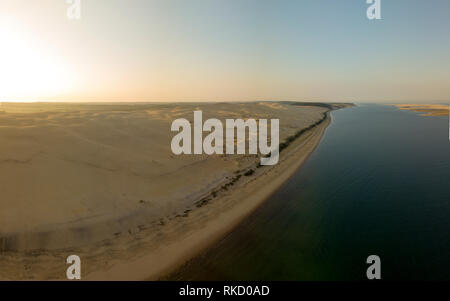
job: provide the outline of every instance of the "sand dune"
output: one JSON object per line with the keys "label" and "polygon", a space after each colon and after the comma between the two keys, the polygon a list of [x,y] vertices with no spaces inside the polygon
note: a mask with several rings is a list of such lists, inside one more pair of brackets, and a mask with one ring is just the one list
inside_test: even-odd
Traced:
{"label": "sand dune", "polygon": [[[65,279],[65,256],[79,254],[83,263],[83,276],[89,279],[139,279],[158,274],[180,260],[181,242],[193,237],[198,247],[224,231],[248,212],[278,186],[272,183],[276,174],[280,181],[289,175],[280,171],[285,168],[296,165],[286,159],[295,157],[286,153],[279,166],[258,169],[251,177],[243,175],[250,169],[254,170],[260,157],[253,155],[175,156],[171,153],[170,142],[174,134],[170,130],[171,121],[182,117],[192,121],[194,110],[202,110],[205,118],[280,118],[280,142],[321,119],[328,110],[324,107],[310,106],[296,106],[280,103],[107,104],[10,104],[0,106],[0,192],[0,279]],[[315,134],[302,135],[297,143],[306,143],[295,151],[305,158],[318,142],[326,125],[321,125]],[[109,270],[144,260],[149,263],[139,272],[120,267],[114,273]],[[162,258],[158,264],[148,265],[156,258]],[[268,187],[264,193],[257,192],[264,185]],[[164,256],[155,256],[164,250]],[[240,205],[248,208],[236,210]],[[201,234],[206,229],[210,232]]]}

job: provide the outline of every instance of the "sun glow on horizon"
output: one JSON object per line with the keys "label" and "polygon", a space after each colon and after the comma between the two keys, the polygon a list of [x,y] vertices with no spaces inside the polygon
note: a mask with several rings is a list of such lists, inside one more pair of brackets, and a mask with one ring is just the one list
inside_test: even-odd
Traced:
{"label": "sun glow on horizon", "polygon": [[0,22],[0,64],[0,100],[16,101],[22,101],[36,98],[49,97],[66,93],[71,86],[73,81],[64,60],[61,56],[53,54],[40,43],[39,38],[28,33],[10,18],[3,18]]}
{"label": "sun glow on horizon", "polygon": [[367,20],[365,3],[355,4],[350,1],[299,1],[295,0],[269,1],[255,9],[255,1],[225,0],[211,0],[206,4],[203,0],[144,1],[104,0],[88,1],[89,5],[83,6],[80,20],[67,19],[68,2],[60,0],[31,1],[27,0],[0,0],[0,101],[17,102],[151,102],[253,101],[257,100],[373,102],[396,103],[448,102],[450,98],[450,61],[447,56],[450,51],[450,1],[442,0],[433,5],[417,0],[413,6],[406,0],[392,1],[383,8],[390,16],[374,22]]}

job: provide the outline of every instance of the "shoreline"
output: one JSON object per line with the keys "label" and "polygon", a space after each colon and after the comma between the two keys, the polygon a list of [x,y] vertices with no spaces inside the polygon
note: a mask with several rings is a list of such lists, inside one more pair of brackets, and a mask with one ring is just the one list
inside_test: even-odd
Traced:
{"label": "shoreline", "polygon": [[[205,217],[201,209],[193,211],[189,217],[189,225],[194,224],[192,229],[186,233],[175,233],[168,242],[143,256],[135,260],[113,264],[110,269],[93,272],[86,276],[83,280],[160,280],[167,277],[190,260],[199,255],[219,241],[256,210],[261,205],[293,175],[313,152],[319,144],[331,120],[331,110],[326,113],[326,118],[314,127],[305,131],[287,147],[284,150],[278,165],[270,167],[263,171],[258,170],[256,175],[249,181],[240,187],[233,189],[231,196],[220,197],[213,201],[220,208],[215,208],[214,213]],[[228,198],[232,197],[233,201],[229,202]],[[238,201],[245,198],[245,202]]]}

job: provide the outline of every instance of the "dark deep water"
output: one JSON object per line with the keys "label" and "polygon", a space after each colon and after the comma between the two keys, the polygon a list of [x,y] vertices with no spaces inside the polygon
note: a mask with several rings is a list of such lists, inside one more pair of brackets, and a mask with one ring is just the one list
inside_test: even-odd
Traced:
{"label": "dark deep water", "polygon": [[299,171],[275,194],[250,217],[219,243],[178,271],[173,277],[180,280],[351,280],[366,279],[366,258],[373,254],[380,256],[382,279],[450,279],[450,159],[449,122],[447,117],[424,117],[408,111],[400,111],[393,107],[377,105],[362,105],[357,107],[334,112],[332,122],[317,149]]}

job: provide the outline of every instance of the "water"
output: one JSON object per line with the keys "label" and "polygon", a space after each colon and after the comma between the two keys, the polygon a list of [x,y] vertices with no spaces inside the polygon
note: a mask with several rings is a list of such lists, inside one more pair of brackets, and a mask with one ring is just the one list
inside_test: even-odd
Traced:
{"label": "water", "polygon": [[450,143],[448,137],[448,117],[424,117],[408,111],[400,111],[393,107],[376,105],[363,105],[358,107],[337,111],[332,114],[334,120],[327,130],[320,145],[300,170],[275,194],[249,218],[218,244],[188,264],[174,275],[174,279],[191,280],[353,280],[366,279],[366,258],[373,254],[380,256],[382,279],[450,279]]}

